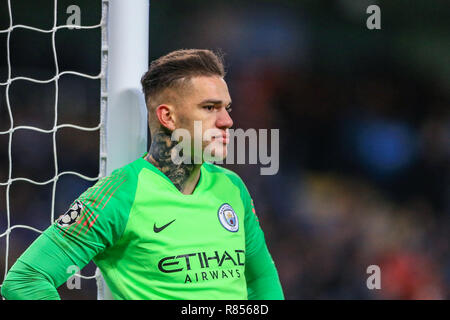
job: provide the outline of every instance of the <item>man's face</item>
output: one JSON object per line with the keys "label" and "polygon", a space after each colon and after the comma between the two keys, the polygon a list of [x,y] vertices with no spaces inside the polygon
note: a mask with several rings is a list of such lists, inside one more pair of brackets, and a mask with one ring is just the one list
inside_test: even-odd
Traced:
{"label": "man's face", "polygon": [[[187,88],[183,89],[180,95],[179,104],[175,109],[174,114],[176,128],[182,128],[187,130],[191,133],[192,152],[196,145],[201,146],[201,153],[207,157],[202,157],[202,161],[211,159],[206,155],[210,154],[216,160],[221,160],[225,158],[227,154],[227,145],[229,142],[229,135],[228,130],[233,124],[230,114],[231,108],[231,100],[226,82],[220,76],[198,76],[190,79]],[[199,148],[196,148],[196,158],[198,158]],[[197,140],[195,143],[194,138]]]}

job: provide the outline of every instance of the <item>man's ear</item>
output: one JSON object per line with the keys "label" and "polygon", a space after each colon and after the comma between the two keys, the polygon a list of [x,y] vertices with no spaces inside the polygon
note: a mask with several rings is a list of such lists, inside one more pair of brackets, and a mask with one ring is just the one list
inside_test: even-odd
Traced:
{"label": "man's ear", "polygon": [[163,126],[171,131],[174,131],[176,127],[175,126],[175,119],[174,108],[172,105],[160,104],[156,109],[156,114],[158,119],[162,126]]}

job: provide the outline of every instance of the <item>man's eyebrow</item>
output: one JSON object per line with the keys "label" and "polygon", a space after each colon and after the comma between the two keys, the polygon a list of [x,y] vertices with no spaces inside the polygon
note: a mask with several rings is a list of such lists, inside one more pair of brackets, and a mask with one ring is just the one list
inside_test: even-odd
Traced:
{"label": "man's eyebrow", "polygon": [[[223,102],[222,100],[210,99],[206,99],[199,103],[199,105],[208,104],[206,103],[213,104],[222,104]],[[230,100],[230,103],[226,106],[230,106],[232,102]]]}

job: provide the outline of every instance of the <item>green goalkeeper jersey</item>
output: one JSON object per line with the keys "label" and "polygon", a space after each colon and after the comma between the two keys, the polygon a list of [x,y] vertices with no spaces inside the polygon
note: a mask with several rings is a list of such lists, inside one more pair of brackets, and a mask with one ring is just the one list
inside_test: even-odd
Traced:
{"label": "green goalkeeper jersey", "polygon": [[[8,299],[59,298],[55,289],[68,279],[67,267],[71,265],[83,267],[92,260],[99,267],[112,294],[115,299],[282,299],[283,295],[276,270],[267,248],[250,196],[242,180],[234,173],[224,168],[206,162],[201,166],[200,179],[193,193],[189,195],[182,194],[164,174],[142,157],[115,171],[111,175],[100,180],[72,203],[68,211],[57,219],[26,251],[11,269],[2,287],[2,294]],[[28,298],[13,289],[29,273],[43,275],[41,287],[34,289],[30,283]]]}

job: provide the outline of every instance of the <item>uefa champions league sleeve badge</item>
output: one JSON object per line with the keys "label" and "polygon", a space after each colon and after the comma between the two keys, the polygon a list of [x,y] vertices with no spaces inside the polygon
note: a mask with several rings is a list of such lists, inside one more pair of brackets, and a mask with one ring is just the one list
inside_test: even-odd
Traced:
{"label": "uefa champions league sleeve badge", "polygon": [[83,208],[83,204],[79,201],[77,200],[66,212],[57,219],[57,223],[62,227],[67,227],[77,222],[81,217],[81,212]]}
{"label": "uefa champions league sleeve badge", "polygon": [[229,204],[226,203],[221,205],[218,211],[218,217],[220,222],[225,229],[231,232],[237,232],[239,229],[239,223],[237,215]]}

